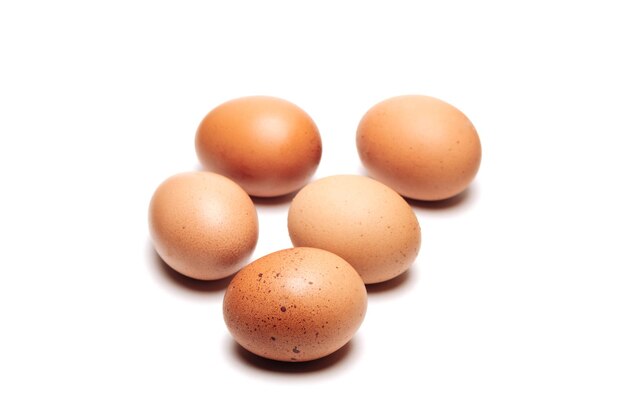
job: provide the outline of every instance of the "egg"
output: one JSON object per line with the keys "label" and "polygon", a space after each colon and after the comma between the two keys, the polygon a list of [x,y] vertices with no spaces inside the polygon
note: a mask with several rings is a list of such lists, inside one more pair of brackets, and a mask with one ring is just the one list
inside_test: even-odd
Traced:
{"label": "egg", "polygon": [[170,267],[184,275],[201,280],[213,280],[223,278],[236,272],[246,264],[256,245],[258,237],[258,220],[256,210],[248,194],[239,186],[231,180],[218,174],[206,172],[189,172],[172,176],[159,185],[152,197],[149,208],[149,228],[155,250]]}
{"label": "egg", "polygon": [[233,278],[226,291],[223,304],[224,319],[230,333],[241,346],[254,354],[274,360],[295,362],[310,361],[333,353],[349,342],[362,323],[367,309],[367,296],[364,284],[352,266],[335,254],[315,248],[293,248],[272,253],[253,262],[244,268]]}
{"label": "egg", "polygon": [[357,144],[358,152],[363,164],[370,175],[391,187],[402,195],[413,199],[430,201],[450,198],[465,190],[477,174],[481,159],[481,145],[476,129],[470,121],[460,110],[441,100],[432,97],[416,95],[407,95],[390,98],[375,105],[364,115],[357,128]]}
{"label": "egg", "polygon": [[202,165],[208,170],[222,174],[234,180],[250,195],[260,197],[273,197],[287,194],[297,190],[307,183],[316,170],[321,158],[322,144],[318,129],[311,117],[295,104],[279,98],[263,96],[249,96],[228,101],[218,106],[208,113],[201,122],[197,130],[195,144],[198,157]]}
{"label": "egg", "polygon": [[371,178],[354,175],[338,175],[320,179],[304,187],[294,198],[288,212],[288,231],[294,246],[316,247],[335,253],[350,263],[360,275],[366,284],[376,283],[392,279],[407,270],[417,257],[421,243],[421,230],[417,219],[411,208],[401,196],[389,187]]}

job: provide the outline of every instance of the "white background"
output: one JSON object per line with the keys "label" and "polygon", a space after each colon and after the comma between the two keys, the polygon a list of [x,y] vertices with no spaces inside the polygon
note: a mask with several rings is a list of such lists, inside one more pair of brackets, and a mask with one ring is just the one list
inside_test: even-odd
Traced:
{"label": "white background", "polygon": [[[624,148],[626,138],[625,17],[619,1],[573,2],[295,2],[136,2],[2,1],[0,15],[0,416],[225,415],[238,411],[253,415],[306,415],[537,416],[626,416],[626,224]],[[481,135],[484,162],[474,184],[464,196],[444,204],[412,205],[422,225],[423,243],[417,261],[405,278],[370,289],[368,314],[354,341],[333,357],[304,365],[282,365],[256,359],[236,348],[222,320],[221,302],[227,282],[197,283],[164,269],[152,250],[147,229],[147,206],[156,185],[172,174],[199,168],[194,149],[194,131],[205,113],[225,100],[249,94],[268,94],[288,99],[306,110],[319,125],[325,150],[316,178],[339,173],[362,173],[354,142],[356,126],[366,109],[384,98],[407,93],[430,94],[456,105],[470,117]],[[258,203],[261,236],[253,258],[290,246],[286,225],[287,199]]]}

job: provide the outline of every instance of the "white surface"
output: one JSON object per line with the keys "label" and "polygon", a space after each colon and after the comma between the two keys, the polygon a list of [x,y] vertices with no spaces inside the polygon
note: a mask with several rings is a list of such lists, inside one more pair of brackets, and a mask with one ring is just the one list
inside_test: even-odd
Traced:
{"label": "white surface", "polygon": [[[1,3],[0,8],[0,250],[0,416],[225,415],[237,410],[255,415],[349,415],[495,416],[626,415],[626,299],[624,169],[626,70],[624,47],[626,28],[619,2],[475,2],[247,2],[41,2]],[[156,259],[147,236],[147,206],[154,188],[170,174],[198,168],[193,142],[196,126],[207,111],[229,98],[252,94],[276,95],[297,103],[314,118],[323,136],[324,154],[317,176],[361,172],[353,137],[359,119],[370,106],[387,97],[408,93],[430,94],[453,103],[471,117],[481,136],[484,151],[482,168],[469,194],[452,205],[414,205],[424,233],[421,253],[407,277],[370,293],[368,316],[350,347],[325,361],[299,366],[271,366],[237,350],[222,321],[220,305],[226,283],[203,284],[171,276]],[[258,205],[261,235],[254,258],[290,245],[285,220],[289,201]]]}

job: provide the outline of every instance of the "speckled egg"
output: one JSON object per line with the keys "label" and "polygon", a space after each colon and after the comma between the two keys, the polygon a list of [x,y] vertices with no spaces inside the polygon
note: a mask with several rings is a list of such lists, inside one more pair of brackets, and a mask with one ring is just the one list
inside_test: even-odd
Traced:
{"label": "speckled egg", "polygon": [[187,276],[202,280],[213,280],[223,278],[236,272],[246,264],[256,245],[258,237],[258,222],[256,210],[250,198],[241,187],[229,179],[217,174],[206,172],[189,172],[172,176],[162,183],[156,190],[151,200],[149,210],[149,223],[152,240],[157,253],[170,267]]}
{"label": "speckled egg", "polygon": [[367,294],[362,280],[352,266],[335,254],[319,249],[302,247],[275,252],[258,259],[242,269],[232,280],[225,294],[223,308],[225,322],[234,339],[243,347],[253,353],[266,358],[282,361],[299,362],[317,359],[337,351],[351,339],[363,321],[367,306]]}
{"label": "speckled egg", "polygon": [[457,108],[443,101],[433,97],[417,95],[408,95],[390,98],[375,105],[364,115],[357,129],[357,146],[360,157],[369,174],[392,188],[402,195],[413,199],[430,201],[450,198],[465,190],[477,174],[481,160],[481,144],[476,129],[469,119]]}
{"label": "speckled egg", "polygon": [[358,272],[366,284],[376,283],[392,279],[407,270],[416,259],[421,243],[421,230],[417,219],[408,203],[397,193],[386,185],[368,177],[353,175],[338,175],[320,179],[306,186],[295,197],[288,212],[288,230],[294,246],[316,247],[335,253],[350,263]]}

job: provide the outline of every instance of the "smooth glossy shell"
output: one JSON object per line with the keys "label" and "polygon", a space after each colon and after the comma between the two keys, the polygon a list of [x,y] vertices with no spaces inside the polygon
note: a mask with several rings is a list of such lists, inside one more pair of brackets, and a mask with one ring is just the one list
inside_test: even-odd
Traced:
{"label": "smooth glossy shell", "polygon": [[258,236],[258,222],[256,210],[250,198],[242,188],[227,178],[217,174],[206,172],[189,172],[170,177],[159,186],[152,197],[149,209],[149,221],[150,231],[155,249],[160,256],[170,267],[187,276],[203,280],[219,279],[233,274],[243,267],[251,255],[256,245]]}
{"label": "smooth glossy shell", "polygon": [[320,179],[306,186],[296,195],[289,209],[288,220],[289,233],[294,246],[305,246],[321,248],[335,253],[350,263],[359,273],[366,284],[381,282],[394,278],[409,268],[417,256],[421,242],[421,233],[419,223],[411,208],[402,197],[386,185],[367,177],[352,175],[339,175]]}
{"label": "smooth glossy shell", "polygon": [[246,349],[260,356],[274,360],[298,362],[317,359],[337,351],[351,339],[364,319],[367,306],[367,296],[365,287],[357,272],[346,261],[329,252],[312,248],[293,248],[272,253],[253,262],[241,270],[232,280],[225,294],[223,306],[224,319],[230,332],[238,343]]}
{"label": "smooth glossy shell", "polygon": [[252,96],[232,100],[224,103],[209,112],[199,125],[196,135],[196,150],[199,160],[205,168],[229,177],[243,187],[250,195],[262,197],[272,197],[286,194],[297,190],[307,183],[316,170],[321,158],[322,146],[319,132],[313,120],[299,107],[283,99],[261,96]]}
{"label": "smooth glossy shell", "polygon": [[404,196],[420,200],[439,200],[453,197],[466,189],[478,171],[481,159],[481,144],[475,128],[468,118],[459,110],[446,102],[427,96],[410,95],[391,98],[375,105],[364,116],[360,122],[357,132],[357,147],[362,162],[371,176],[386,184]]}

